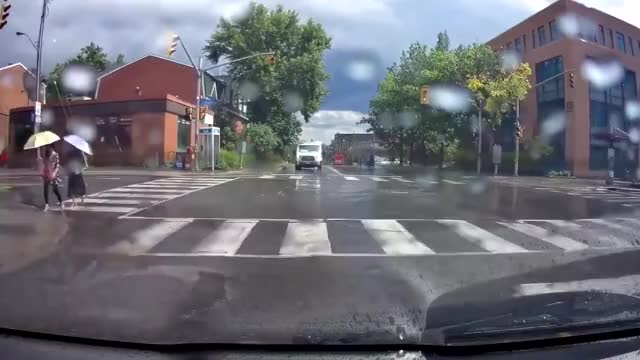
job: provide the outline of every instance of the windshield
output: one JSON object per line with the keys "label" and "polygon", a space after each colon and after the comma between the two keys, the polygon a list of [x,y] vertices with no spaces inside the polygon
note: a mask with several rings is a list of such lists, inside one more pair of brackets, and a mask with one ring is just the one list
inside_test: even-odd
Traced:
{"label": "windshield", "polygon": [[320,146],[318,145],[299,145],[298,147],[298,151],[302,153],[303,152],[317,152],[320,150]]}
{"label": "windshield", "polygon": [[292,0],[156,1],[0,0],[0,327],[78,337],[146,343],[303,344],[327,345],[470,344],[512,342],[635,327],[640,312],[637,251],[640,245],[640,106],[639,95],[640,18],[629,0],[622,6],[609,1],[475,1],[312,0],[308,3]]}

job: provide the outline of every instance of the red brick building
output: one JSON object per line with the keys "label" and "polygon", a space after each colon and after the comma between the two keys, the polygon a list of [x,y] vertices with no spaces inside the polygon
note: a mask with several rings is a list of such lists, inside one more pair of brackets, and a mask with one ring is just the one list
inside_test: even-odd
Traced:
{"label": "red brick building", "polygon": [[35,77],[23,64],[17,63],[0,68],[0,152],[8,144],[9,134],[9,114],[12,108],[34,105],[32,100],[35,94],[33,90],[35,82]]}
{"label": "red brick building", "polygon": [[[521,106],[521,121],[525,128],[525,136],[537,135],[551,114],[563,112],[566,118],[564,129],[549,139],[556,151],[547,164],[547,169],[566,169],[579,176],[602,176],[606,174],[607,164],[607,143],[598,139],[597,134],[607,132],[613,118],[627,131],[633,126],[633,122],[625,116],[625,105],[636,100],[638,92],[637,75],[640,71],[640,29],[605,13],[570,0],[560,0],[521,22],[488,42],[495,49],[510,49],[519,52],[525,62],[529,63],[533,71],[531,83],[536,84],[559,74],[563,74],[532,90]],[[594,88],[581,74],[582,65],[588,58],[616,60],[624,66],[625,74],[621,83],[605,90]],[[618,145],[616,152],[616,176],[623,176],[627,169],[634,167],[635,159],[628,143]],[[578,35],[572,38],[563,33],[561,23],[567,15],[578,22]],[[573,88],[569,83],[569,74],[574,74],[575,80]]]}

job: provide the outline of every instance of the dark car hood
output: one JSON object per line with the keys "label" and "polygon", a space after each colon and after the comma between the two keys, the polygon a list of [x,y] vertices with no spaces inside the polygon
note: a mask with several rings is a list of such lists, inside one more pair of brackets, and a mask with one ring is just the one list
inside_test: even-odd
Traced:
{"label": "dark car hood", "polygon": [[626,276],[640,274],[637,259],[639,252],[611,253],[587,251],[571,253],[554,253],[412,256],[400,257],[378,256],[355,257],[251,258],[198,256],[180,257],[143,256],[137,257],[100,256],[69,252],[57,254],[20,271],[3,274],[0,279],[0,327],[97,339],[158,344],[193,343],[280,344],[418,344],[438,341],[446,344],[446,337],[426,336],[435,330],[454,327],[485,316],[488,310],[466,305],[504,308],[504,302],[516,297],[513,290],[516,285]]}

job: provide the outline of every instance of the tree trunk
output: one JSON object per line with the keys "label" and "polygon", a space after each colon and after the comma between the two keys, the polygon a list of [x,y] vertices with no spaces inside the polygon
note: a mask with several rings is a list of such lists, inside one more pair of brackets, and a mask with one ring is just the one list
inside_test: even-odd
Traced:
{"label": "tree trunk", "polygon": [[439,168],[441,171],[444,167],[445,153],[444,148],[444,144],[445,143],[441,142],[439,151],[440,153],[440,159]]}
{"label": "tree trunk", "polygon": [[414,145],[412,142],[409,146],[409,166],[411,167],[413,166],[414,154]]}

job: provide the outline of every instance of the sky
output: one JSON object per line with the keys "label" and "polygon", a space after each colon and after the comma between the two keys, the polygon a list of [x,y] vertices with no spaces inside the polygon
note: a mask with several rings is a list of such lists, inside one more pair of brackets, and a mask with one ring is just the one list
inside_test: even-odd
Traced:
{"label": "sky", "polygon": [[[455,0],[441,1],[419,0],[261,0],[269,8],[281,3],[285,8],[297,10],[302,18],[312,18],[321,23],[332,38],[332,49],[325,54],[325,66],[331,77],[327,84],[330,93],[322,104],[321,108],[303,128],[302,139],[329,142],[335,132],[364,132],[366,128],[355,125],[367,111],[369,99],[373,96],[386,68],[399,58],[401,51],[416,41],[433,46],[438,32],[446,29],[453,45],[487,41],[553,2],[552,0]],[[43,64],[45,71],[51,70],[55,64],[75,55],[79,49],[92,41],[101,46],[114,57],[119,53],[125,54],[125,60],[133,60],[150,53],[165,55],[169,34],[176,33],[180,35],[192,54],[199,54],[206,41],[213,32],[220,17],[232,18],[244,10],[249,1],[243,0],[50,0],[43,44]],[[9,0],[12,6],[8,24],[0,33],[0,66],[21,61],[28,67],[34,67],[36,58],[34,49],[25,38],[15,36],[16,31],[26,32],[36,41],[42,0]],[[582,0],[583,4],[602,10],[640,27],[640,0]],[[176,60],[188,62],[182,51],[177,51]]]}

